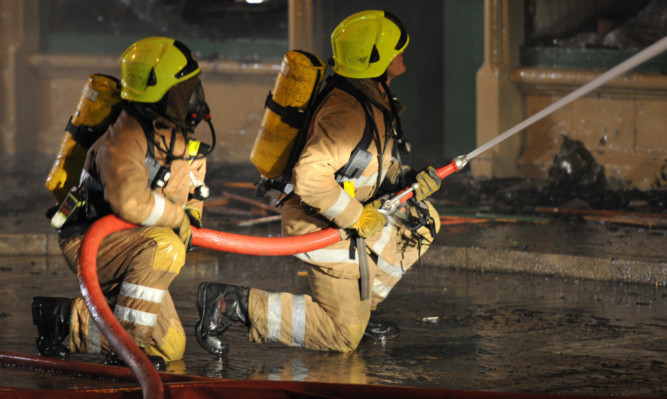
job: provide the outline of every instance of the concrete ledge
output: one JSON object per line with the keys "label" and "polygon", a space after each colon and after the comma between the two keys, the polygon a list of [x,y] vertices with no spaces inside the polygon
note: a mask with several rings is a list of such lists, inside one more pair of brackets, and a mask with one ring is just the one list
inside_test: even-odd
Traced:
{"label": "concrete ledge", "polygon": [[476,247],[457,247],[438,246],[431,247],[423,259],[425,263],[437,266],[463,268],[482,271],[509,272],[529,273],[574,278],[617,281],[646,284],[667,285],[667,262],[661,262],[607,258],[601,258],[561,254],[537,253],[511,250],[488,249]]}
{"label": "concrete ledge", "polygon": [[[604,71],[598,70],[569,69],[540,67],[523,67],[512,70],[510,79],[517,84],[522,93],[555,96],[568,94],[600,76]],[[635,72],[625,74],[614,79],[592,92],[588,97],[603,96],[626,98],[630,96],[634,98],[651,99],[664,99],[667,94],[667,76],[657,72]]]}
{"label": "concrete ledge", "polygon": [[[93,71],[97,73],[106,73],[117,77],[119,70],[118,56],[79,55],[67,54],[33,53],[26,58],[28,63],[41,77],[56,78],[69,78],[78,79],[82,76],[87,76]],[[260,61],[254,62],[230,60],[200,60],[199,63],[202,73],[213,76],[261,76],[270,78],[272,82],[280,68],[280,61]]]}
{"label": "concrete ledge", "polygon": [[[423,258],[423,262],[432,266],[461,268],[481,271],[526,273],[573,278],[613,281],[667,286],[667,262],[559,254],[541,253],[502,249],[492,249],[476,247],[433,246]],[[57,235],[53,233],[43,234],[0,234],[0,256],[42,256],[61,255]]]}
{"label": "concrete ledge", "polygon": [[57,255],[62,254],[58,245],[58,236],[53,232],[48,234],[0,234],[0,256],[34,256]]}

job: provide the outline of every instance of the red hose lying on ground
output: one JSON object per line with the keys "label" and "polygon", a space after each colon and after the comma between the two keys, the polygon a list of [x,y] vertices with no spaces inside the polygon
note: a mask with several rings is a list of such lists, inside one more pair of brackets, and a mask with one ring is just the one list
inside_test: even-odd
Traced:
{"label": "red hose lying on ground", "polygon": [[[426,388],[380,385],[299,381],[237,380],[160,372],[159,375],[164,383],[164,398],[175,399],[286,399],[294,398],[307,399],[363,399],[379,397],[387,399],[410,399],[414,398],[435,399],[447,398],[456,399],[518,399],[514,395],[481,393],[477,395],[471,395],[466,392]],[[0,351],[0,367],[4,383],[0,382],[0,398],[25,399],[136,399],[140,393],[134,383],[136,379],[129,369],[75,361],[54,359]],[[118,384],[115,388],[112,381],[129,381],[133,384]],[[40,387],[40,383],[44,378],[49,380],[48,387]],[[93,379],[109,380],[96,387]],[[587,397],[571,399],[592,399]]]}
{"label": "red hose lying on ground", "polygon": [[80,258],[78,266],[78,277],[81,291],[91,315],[102,333],[107,337],[110,346],[135,374],[142,388],[144,398],[156,399],[165,397],[162,382],[157,371],[147,357],[139,348],[115,317],[108,304],[99,284],[96,263],[98,249],[103,239],[108,235],[114,232],[137,226],[122,220],[113,215],[109,215],[95,222],[85,233],[80,250]]}
{"label": "red hose lying on ground", "polygon": [[[96,261],[99,247],[102,241],[108,234],[138,226],[122,220],[114,215],[108,215],[95,222],[88,230],[84,236],[81,248],[78,275],[82,293],[91,314],[101,331],[108,339],[111,347],[136,375],[142,387],[144,398],[162,398],[164,394],[163,388],[159,375],[151,363],[116,319],[108,304],[99,284]],[[299,236],[279,237],[257,237],[193,228],[193,245],[219,251],[250,255],[271,256],[292,255],[326,247],[340,241],[342,237],[337,229],[331,228]],[[438,170],[438,175],[442,178],[458,170],[457,165],[453,162]],[[401,204],[414,194],[411,192],[401,198]]]}

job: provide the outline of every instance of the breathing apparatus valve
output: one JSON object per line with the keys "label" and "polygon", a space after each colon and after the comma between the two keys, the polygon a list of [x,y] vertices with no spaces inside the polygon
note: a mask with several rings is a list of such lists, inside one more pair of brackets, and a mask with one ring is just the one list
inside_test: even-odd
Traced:
{"label": "breathing apparatus valve", "polygon": [[196,187],[190,197],[197,200],[204,200],[210,197],[210,191],[208,186],[207,186],[202,182],[195,178],[194,174],[191,170],[190,175],[190,185]]}
{"label": "breathing apparatus valve", "polygon": [[154,180],[154,183],[155,187],[153,188],[163,188],[171,177],[171,174],[169,168],[165,167],[160,167],[158,171]]}

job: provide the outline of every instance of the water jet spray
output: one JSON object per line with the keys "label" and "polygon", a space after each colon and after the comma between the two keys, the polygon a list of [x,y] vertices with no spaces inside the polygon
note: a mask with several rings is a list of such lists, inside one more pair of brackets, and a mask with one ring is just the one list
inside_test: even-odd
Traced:
{"label": "water jet spray", "polygon": [[[438,176],[442,179],[451,174],[459,171],[463,168],[473,159],[480,154],[526,128],[539,120],[596,89],[611,80],[627,72],[650,59],[667,50],[667,36],[666,36],[591,81],[535,114],[467,154],[456,157],[447,165],[437,169]],[[403,202],[412,197],[412,193],[416,187],[408,187],[389,200],[385,201],[382,209],[382,213],[393,213]]]}

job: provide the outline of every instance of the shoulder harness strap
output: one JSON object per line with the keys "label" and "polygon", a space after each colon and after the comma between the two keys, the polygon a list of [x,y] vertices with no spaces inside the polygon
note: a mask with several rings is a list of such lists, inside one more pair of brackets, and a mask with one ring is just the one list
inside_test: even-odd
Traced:
{"label": "shoulder harness strap", "polygon": [[170,163],[166,166],[161,165],[155,158],[155,141],[149,136],[153,131],[153,127],[140,113],[131,103],[124,109],[139,122],[144,132],[147,143],[147,147],[145,159],[145,163],[148,173],[147,186],[154,190],[160,187],[164,187],[170,176]]}
{"label": "shoulder harness strap", "polygon": [[378,153],[378,171],[377,175],[376,192],[370,197],[374,197],[378,190],[382,179],[382,162],[383,154],[385,149],[380,141],[378,129],[374,118],[370,102],[366,96],[357,88],[353,86],[350,82],[334,74],[331,79],[331,85],[338,88],[351,95],[362,105],[366,118],[366,125],[361,139],[352,152],[349,161],[336,173],[338,182],[345,178],[353,179],[360,177],[372,159],[372,155],[367,150],[372,143],[375,136]]}

